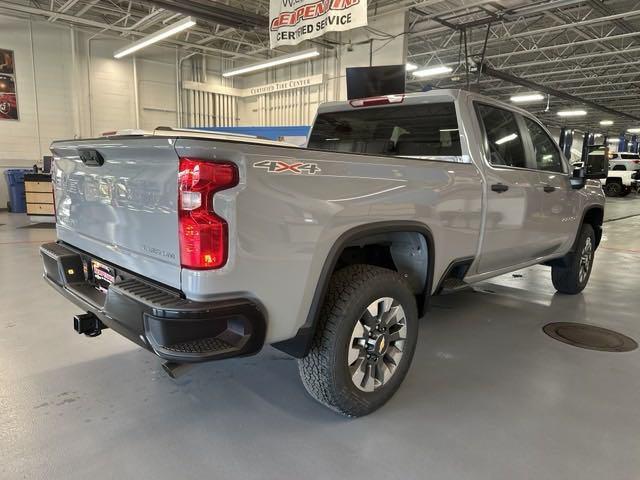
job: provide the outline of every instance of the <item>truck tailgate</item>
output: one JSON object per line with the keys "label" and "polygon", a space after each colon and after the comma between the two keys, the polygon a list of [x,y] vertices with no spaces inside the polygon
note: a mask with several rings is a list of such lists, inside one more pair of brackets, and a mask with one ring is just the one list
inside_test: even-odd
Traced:
{"label": "truck tailgate", "polygon": [[177,209],[179,160],[172,139],[153,137],[128,137],[94,140],[56,142],[51,146],[55,157],[55,168],[53,177],[57,215],[57,231],[59,239],[88,253],[122,268],[173,287],[180,288],[180,264]]}

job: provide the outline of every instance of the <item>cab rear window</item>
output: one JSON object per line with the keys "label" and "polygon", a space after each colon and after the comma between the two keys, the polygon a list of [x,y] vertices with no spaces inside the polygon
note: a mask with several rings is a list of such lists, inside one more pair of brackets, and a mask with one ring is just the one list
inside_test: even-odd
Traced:
{"label": "cab rear window", "polygon": [[455,107],[453,103],[432,103],[417,105],[403,105],[352,110],[320,114],[317,118],[309,138],[308,148],[348,153],[357,153],[403,157],[421,159],[433,159],[458,161],[462,154]]}

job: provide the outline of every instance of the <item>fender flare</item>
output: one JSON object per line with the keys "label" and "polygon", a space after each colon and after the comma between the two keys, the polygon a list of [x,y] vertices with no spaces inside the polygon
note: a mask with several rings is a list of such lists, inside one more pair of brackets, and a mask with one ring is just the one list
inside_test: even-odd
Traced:
{"label": "fender flare", "polygon": [[[603,218],[603,222],[600,226],[600,232],[596,232],[596,249],[599,245],[602,234],[602,226],[604,223],[604,208],[602,205],[594,204],[588,206],[585,208],[573,243],[571,248],[571,252],[575,251],[579,240],[582,226],[585,222],[587,215],[592,211],[599,210]],[[596,230],[596,228],[593,229]]]}
{"label": "fender flare", "polygon": [[428,261],[427,276],[424,292],[419,296],[418,309],[420,317],[427,309],[432,290],[435,251],[432,231],[423,223],[415,221],[383,221],[357,226],[346,231],[335,241],[325,260],[305,322],[298,330],[295,336],[290,339],[275,343],[272,346],[296,358],[303,358],[308,354],[316,331],[323,302],[327,292],[331,278],[341,254],[348,245],[372,235],[399,232],[410,232],[422,234],[427,244],[428,254]]}
{"label": "fender flare", "polygon": [[[578,225],[574,240],[569,251],[563,256],[543,263],[543,265],[565,267],[569,264],[570,255],[576,251],[580,236],[582,225],[584,225],[587,215],[592,211],[599,210],[604,220],[604,207],[597,204],[593,204],[586,207],[583,212],[580,223]],[[602,235],[602,226],[598,229],[594,228],[596,239],[596,250],[599,245]]]}

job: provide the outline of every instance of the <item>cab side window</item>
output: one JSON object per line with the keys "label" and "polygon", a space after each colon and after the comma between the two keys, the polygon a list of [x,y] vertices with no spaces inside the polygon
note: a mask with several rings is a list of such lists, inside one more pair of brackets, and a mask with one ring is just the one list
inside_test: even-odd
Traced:
{"label": "cab side window", "polygon": [[530,118],[524,117],[524,121],[530,136],[533,147],[535,160],[537,169],[546,171],[563,173],[564,169],[563,164],[559,150],[555,143],[544,130],[543,128]]}
{"label": "cab side window", "polygon": [[514,113],[498,108],[482,104],[478,104],[477,109],[481,122],[483,123],[487,138],[490,158],[490,163],[495,166],[506,166],[511,167],[526,168],[526,158],[521,133]]}

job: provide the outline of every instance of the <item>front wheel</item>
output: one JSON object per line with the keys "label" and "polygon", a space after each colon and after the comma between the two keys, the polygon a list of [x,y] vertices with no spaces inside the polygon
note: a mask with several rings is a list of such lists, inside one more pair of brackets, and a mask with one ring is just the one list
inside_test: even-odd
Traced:
{"label": "front wheel", "polygon": [[313,398],[341,414],[352,417],[367,415],[380,407],[390,399],[400,386],[410,366],[417,341],[418,318],[415,298],[401,275],[388,269],[367,265],[353,265],[338,271],[332,278],[310,352],[307,356],[299,361],[299,370],[304,386]]}
{"label": "front wheel", "polygon": [[571,252],[567,257],[567,261],[565,266],[553,266],[551,271],[553,284],[558,292],[568,294],[576,294],[581,292],[586,286],[590,277],[596,247],[595,242],[595,234],[592,226],[588,224],[583,224],[575,251]]}

